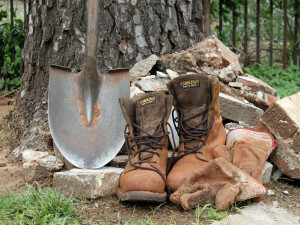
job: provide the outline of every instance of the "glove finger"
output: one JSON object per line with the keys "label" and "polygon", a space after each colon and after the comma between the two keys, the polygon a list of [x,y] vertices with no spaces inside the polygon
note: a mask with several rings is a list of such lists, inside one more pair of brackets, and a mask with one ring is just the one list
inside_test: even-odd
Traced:
{"label": "glove finger", "polygon": [[184,184],[180,186],[177,191],[174,192],[170,197],[170,201],[175,204],[180,204],[180,199],[182,195],[187,194],[193,193],[202,188],[202,185],[200,184],[188,185],[184,185]]}
{"label": "glove finger", "polygon": [[180,202],[183,209],[188,210],[195,208],[199,205],[202,206],[208,203],[214,204],[215,196],[215,195],[209,185],[205,184],[201,185],[200,191],[199,189],[198,191],[192,193],[184,194],[180,197]]}
{"label": "glove finger", "polygon": [[216,202],[215,202],[217,210],[226,210],[229,206],[235,202],[236,198],[236,196],[240,193],[240,189],[239,185],[229,184],[228,184],[223,187],[223,188],[219,190],[216,196]]}

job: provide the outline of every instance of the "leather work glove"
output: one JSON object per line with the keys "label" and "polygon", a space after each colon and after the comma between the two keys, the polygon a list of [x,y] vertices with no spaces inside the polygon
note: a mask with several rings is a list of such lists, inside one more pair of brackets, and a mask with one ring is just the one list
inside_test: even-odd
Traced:
{"label": "leather work glove", "polygon": [[228,206],[236,201],[241,201],[261,196],[267,193],[267,189],[261,184],[260,177],[265,163],[269,155],[276,146],[276,143],[270,133],[257,131],[246,129],[235,129],[228,133],[227,137],[226,146],[220,146],[214,149],[214,153],[215,159],[209,162],[203,167],[196,170],[191,174],[179,188],[179,189],[170,196],[170,200],[176,204],[181,204],[185,210],[197,207],[197,205],[204,205],[208,203],[215,204],[218,210],[225,210]]}

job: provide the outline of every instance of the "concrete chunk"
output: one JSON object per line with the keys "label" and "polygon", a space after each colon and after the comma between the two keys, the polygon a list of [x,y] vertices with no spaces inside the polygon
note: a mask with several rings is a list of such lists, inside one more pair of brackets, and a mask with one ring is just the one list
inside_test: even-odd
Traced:
{"label": "concrete chunk", "polygon": [[263,114],[262,119],[263,122],[274,136],[277,142],[278,142],[278,146],[271,155],[271,159],[274,163],[283,173],[292,178],[296,179],[300,179],[300,157],[299,153],[300,143],[300,92],[293,95],[282,99],[272,104],[268,110]]}
{"label": "concrete chunk", "polygon": [[267,161],[264,166],[262,173],[261,178],[263,184],[268,184],[270,181],[271,176],[273,168],[273,165],[269,162]]}
{"label": "concrete chunk", "polygon": [[55,173],[53,178],[53,182],[54,186],[58,188],[68,196],[71,195],[77,196],[85,198],[95,198],[107,196],[114,195],[119,184],[119,179],[121,172],[122,174],[123,169],[119,168],[109,167],[104,167],[95,170],[91,169],[73,169],[69,171]]}
{"label": "concrete chunk", "polygon": [[255,125],[259,122],[260,118],[263,113],[263,110],[259,108],[249,104],[243,102],[226,94],[220,93],[219,96],[219,103],[221,112],[221,116],[226,119],[228,119],[237,122],[241,121],[247,124],[251,125]]}

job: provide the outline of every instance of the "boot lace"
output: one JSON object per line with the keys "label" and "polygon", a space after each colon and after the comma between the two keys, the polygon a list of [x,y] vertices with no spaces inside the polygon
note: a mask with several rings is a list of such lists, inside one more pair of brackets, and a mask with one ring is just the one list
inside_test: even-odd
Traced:
{"label": "boot lace", "polygon": [[[208,121],[208,117],[195,126],[191,126],[187,123],[191,120],[199,116],[204,113],[204,112],[209,111],[209,107],[208,107],[206,108],[200,112],[188,118],[184,119],[183,120],[184,117],[182,109],[178,108],[178,117],[174,116],[175,109],[173,109],[172,114],[173,122],[175,127],[178,134],[178,136],[182,136],[184,138],[179,142],[185,144],[185,146],[183,151],[179,151],[175,149],[174,150],[172,155],[171,162],[170,166],[168,170],[169,171],[171,167],[172,166],[180,159],[186,155],[192,153],[196,153],[196,152],[202,155],[205,153],[198,151],[202,146],[206,146],[206,142],[208,138],[208,134],[213,126],[215,113],[216,113],[214,107],[212,107],[213,113],[210,117],[209,124]],[[201,142],[200,144],[195,147],[190,147],[186,146],[186,144],[196,140],[197,140]],[[175,155],[176,150],[179,156],[175,159],[174,155]],[[201,159],[197,157],[197,158],[201,160]],[[178,125],[175,124],[177,123]]]}
{"label": "boot lace", "polygon": [[[158,169],[154,167],[155,168],[141,166],[141,164],[146,163],[158,163],[152,160],[154,154],[160,157],[159,153],[155,150],[160,149],[166,144],[167,140],[161,143],[162,138],[166,137],[171,133],[165,131],[163,125],[163,120],[155,130],[153,134],[148,133],[135,123],[130,123],[134,129],[133,136],[130,136],[130,132],[128,130],[128,125],[126,125],[124,132],[126,148],[128,153],[128,161],[131,166],[137,169],[142,169],[149,170],[153,171],[157,173],[161,176],[165,183],[167,188],[167,193],[169,197],[170,191],[166,178],[162,172]],[[132,153],[134,158],[139,154],[139,160],[135,162],[131,162],[131,157]],[[172,129],[168,123],[167,123],[172,134],[173,139],[173,143],[175,143],[174,139],[174,135]],[[129,143],[133,143],[131,147],[130,147]],[[150,153],[145,155],[141,153]],[[138,149],[136,152],[134,148]]]}

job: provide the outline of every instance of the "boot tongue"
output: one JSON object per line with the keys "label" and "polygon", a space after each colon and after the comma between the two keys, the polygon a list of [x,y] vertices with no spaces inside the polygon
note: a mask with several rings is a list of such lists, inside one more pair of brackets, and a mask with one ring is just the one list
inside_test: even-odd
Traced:
{"label": "boot tongue", "polygon": [[[160,93],[154,92],[152,93],[148,93],[143,95],[138,99],[137,99],[135,104],[136,112],[136,121],[137,125],[141,127],[144,131],[152,135],[156,130],[159,124],[160,124],[166,113],[165,110],[166,101],[166,97],[164,93]],[[141,152],[140,158],[149,157],[147,156],[152,156],[152,153],[143,152],[142,154]],[[138,131],[138,134],[144,136],[146,135],[143,131]],[[146,146],[141,145],[143,146],[139,146],[139,149],[145,148]]]}
{"label": "boot tongue", "polygon": [[[204,111],[209,105],[211,101],[211,89],[208,76],[204,74],[193,74],[189,75],[186,75],[176,78],[172,81],[174,94],[175,103],[179,109],[183,112],[183,120],[187,119],[197,114],[202,113],[191,120],[186,121],[186,124],[192,127],[199,125],[202,121],[207,120],[208,114],[208,110]],[[208,123],[204,123],[196,128],[206,128]],[[196,143],[188,143],[187,145],[190,147],[195,147]],[[197,145],[199,142],[197,140]]]}

